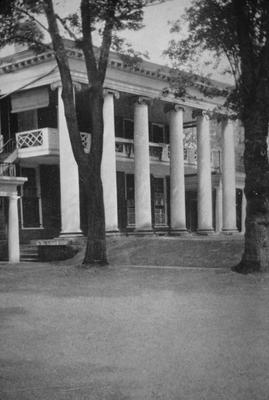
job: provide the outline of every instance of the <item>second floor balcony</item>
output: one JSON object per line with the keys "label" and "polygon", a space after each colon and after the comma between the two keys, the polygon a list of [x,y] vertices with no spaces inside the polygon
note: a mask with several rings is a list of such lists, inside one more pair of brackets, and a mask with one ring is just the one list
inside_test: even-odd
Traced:
{"label": "second floor balcony", "polygon": [[[170,144],[158,143],[158,144],[150,142],[149,145],[149,151],[150,161],[153,161],[168,164],[170,163]],[[129,139],[116,138],[115,147],[116,151],[117,159],[127,159],[129,158],[134,159],[134,147],[133,140]],[[184,147],[184,164],[192,166],[197,166],[197,151],[195,147]],[[212,169],[216,170],[220,169],[221,161],[221,151],[218,149],[211,149],[211,165]]]}
{"label": "second floor balcony", "polygon": [[[59,155],[59,137],[58,130],[54,128],[41,128],[38,129],[21,132],[16,133],[16,145],[19,158],[23,158],[53,155]],[[170,145],[163,143],[157,143],[149,142],[149,151],[150,161],[153,162],[168,164],[170,163]],[[125,139],[116,137],[115,142],[116,159],[134,159],[134,144],[132,139]],[[184,160],[185,164],[195,166],[197,165],[197,152],[195,147],[184,147]],[[211,165],[213,169],[219,169],[220,167],[221,154],[220,150],[211,150]],[[81,132],[81,138],[84,149],[87,154],[90,150],[91,136],[89,133]]]}
{"label": "second floor balcony", "polygon": [[54,128],[42,128],[38,129],[21,132],[16,133],[16,145],[18,152],[18,157],[23,158],[34,157],[48,155],[59,155],[59,139],[58,130]]}

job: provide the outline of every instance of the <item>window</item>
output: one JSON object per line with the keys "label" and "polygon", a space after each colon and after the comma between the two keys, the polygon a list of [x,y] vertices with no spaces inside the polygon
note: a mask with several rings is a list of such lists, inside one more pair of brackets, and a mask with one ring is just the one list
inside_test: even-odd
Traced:
{"label": "window", "polygon": [[33,130],[38,128],[38,118],[37,109],[32,109],[34,110],[29,110],[20,112],[17,114],[18,132],[22,132],[30,130]]}
{"label": "window", "polygon": [[155,143],[165,143],[165,132],[164,125],[162,124],[152,123],[149,135],[149,141]]}
{"label": "window", "polygon": [[124,119],[123,121],[124,133],[124,138],[129,139],[133,139],[134,137],[134,124],[133,120],[128,119]]}

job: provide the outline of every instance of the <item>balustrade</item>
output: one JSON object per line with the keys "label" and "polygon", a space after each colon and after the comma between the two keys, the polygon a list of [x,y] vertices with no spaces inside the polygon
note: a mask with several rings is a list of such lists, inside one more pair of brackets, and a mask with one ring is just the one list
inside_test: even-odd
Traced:
{"label": "balustrade", "polygon": [[44,138],[44,134],[43,129],[36,129],[38,130],[34,130],[17,133],[16,138],[17,136],[17,145],[18,149],[20,149],[38,146],[42,146],[43,144]]}
{"label": "balustrade", "polygon": [[0,163],[0,176],[4,176],[15,177],[16,175],[16,171],[15,164],[9,163]]}
{"label": "balustrade", "polygon": [[81,139],[82,143],[83,148],[84,146],[84,151],[85,153],[89,153],[90,152],[91,142],[91,134],[89,133],[84,132],[80,132]]}
{"label": "balustrade", "polygon": [[[170,144],[154,143],[150,142],[149,147],[149,154],[152,161],[170,162]],[[134,149],[133,140],[129,139],[119,138],[117,136],[115,143],[115,149],[117,156],[128,158],[134,158]],[[184,147],[184,163],[190,164],[197,165],[197,149],[194,147]],[[213,149],[211,153],[211,164],[212,168],[216,169],[220,169],[220,157],[221,153],[220,150]]]}

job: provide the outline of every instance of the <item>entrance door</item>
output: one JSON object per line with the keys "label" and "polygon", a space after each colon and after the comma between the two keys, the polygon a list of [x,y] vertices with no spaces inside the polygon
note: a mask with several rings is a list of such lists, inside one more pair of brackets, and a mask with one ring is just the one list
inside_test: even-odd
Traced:
{"label": "entrance door", "polygon": [[166,200],[165,191],[165,179],[163,178],[159,178],[153,177],[151,181],[152,183],[152,192],[153,214],[153,225],[156,227],[160,227],[167,226]]}
{"label": "entrance door", "polygon": [[191,191],[187,191],[186,194],[186,225],[188,230],[193,232],[197,230],[198,222],[197,203],[197,192]]}
{"label": "entrance door", "polygon": [[22,228],[35,228],[40,227],[40,217],[39,202],[37,186],[36,172],[36,168],[21,168],[21,175],[26,177],[29,179],[25,183],[22,189],[23,190],[22,203]]}

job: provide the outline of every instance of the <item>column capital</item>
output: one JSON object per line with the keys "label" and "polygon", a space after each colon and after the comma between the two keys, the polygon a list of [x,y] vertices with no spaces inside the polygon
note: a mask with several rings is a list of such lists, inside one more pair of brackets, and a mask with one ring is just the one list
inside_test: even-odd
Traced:
{"label": "column capital", "polygon": [[213,115],[212,111],[208,110],[196,109],[194,110],[193,110],[192,114],[192,118],[203,117],[205,117],[207,119],[212,119]]}
{"label": "column capital", "polygon": [[14,193],[10,194],[8,197],[12,200],[14,200],[14,201],[19,199],[21,197],[16,194],[12,194]]}
{"label": "column capital", "polygon": [[[63,81],[60,80],[56,81],[50,84],[50,87],[52,91],[56,90],[57,89],[62,89],[63,85],[62,86],[62,82]],[[82,87],[81,83],[77,82],[72,82],[73,88],[79,90],[79,92],[82,88]]]}
{"label": "column capital", "polygon": [[108,95],[113,95],[113,97],[114,97],[118,100],[120,98],[120,94],[119,91],[113,89],[107,88],[105,87],[103,90],[103,95],[104,97]]}
{"label": "column capital", "polygon": [[221,120],[222,123],[225,124],[233,125],[234,124],[234,120],[228,116],[223,116],[223,118]]}
{"label": "column capital", "polygon": [[179,104],[175,103],[166,103],[164,107],[164,111],[165,113],[169,113],[171,111],[176,111],[174,112],[182,111],[184,112],[185,110],[183,106]]}
{"label": "column capital", "polygon": [[149,105],[152,101],[152,99],[148,97],[144,96],[135,96],[134,101],[135,104],[142,105]]}

